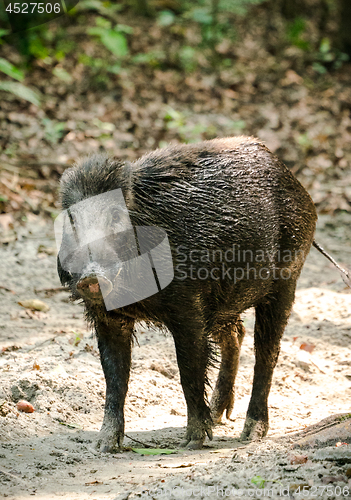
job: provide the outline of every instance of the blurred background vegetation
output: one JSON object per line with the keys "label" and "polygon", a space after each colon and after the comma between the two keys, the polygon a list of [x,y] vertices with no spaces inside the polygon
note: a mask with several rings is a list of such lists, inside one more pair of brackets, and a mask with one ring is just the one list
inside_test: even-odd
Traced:
{"label": "blurred background vegetation", "polygon": [[55,215],[58,209],[57,188],[59,175],[81,155],[102,150],[129,161],[152,149],[179,142],[194,142],[220,136],[245,134],[257,136],[293,170],[311,193],[320,212],[351,211],[351,85],[351,2],[347,0],[80,0],[74,8],[51,22],[17,33],[11,33],[5,10],[0,13],[0,148],[0,213],[4,214],[7,226],[14,219],[25,220],[29,213]]}

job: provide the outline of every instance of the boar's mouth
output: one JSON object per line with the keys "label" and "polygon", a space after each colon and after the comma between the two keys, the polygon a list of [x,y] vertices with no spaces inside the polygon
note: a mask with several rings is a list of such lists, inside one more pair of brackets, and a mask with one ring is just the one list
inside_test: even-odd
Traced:
{"label": "boar's mouth", "polygon": [[113,285],[111,281],[105,277],[101,276],[92,275],[81,278],[77,284],[77,289],[80,294],[83,298],[90,299],[99,299],[106,298],[111,292],[113,288]]}

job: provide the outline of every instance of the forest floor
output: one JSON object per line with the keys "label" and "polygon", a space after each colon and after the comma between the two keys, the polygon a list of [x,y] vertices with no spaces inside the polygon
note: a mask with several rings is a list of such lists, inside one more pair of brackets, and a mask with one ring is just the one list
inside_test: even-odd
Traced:
{"label": "forest floor", "polygon": [[[60,286],[55,267],[55,247],[52,224],[32,214],[27,223],[10,231],[17,239],[0,249],[1,288],[0,315],[0,473],[1,495],[9,499],[26,500],[34,495],[39,498],[95,499],[172,498],[221,498],[221,488],[228,497],[280,498],[290,494],[289,498],[345,498],[351,488],[351,435],[348,422],[338,434],[335,427],[306,436],[306,427],[334,414],[350,412],[351,403],[351,360],[349,343],[351,336],[351,294],[340,279],[338,272],[318,251],[312,248],[299,282],[295,305],[285,334],[269,400],[270,430],[267,437],[258,443],[244,443],[239,441],[249,400],[253,373],[253,311],[249,310],[243,318],[248,333],[243,344],[236,386],[236,400],[232,419],[215,427],[213,442],[206,441],[202,451],[188,451],[178,447],[185,431],[186,410],[171,336],[141,325],[138,329],[138,345],[134,346],[131,378],[126,406],[125,451],[115,454],[101,454],[94,446],[103,416],[105,384],[95,340],[83,319],[83,306],[69,302],[67,291],[44,291]],[[349,214],[334,216],[324,215],[320,217],[316,239],[342,263],[351,261],[351,252],[347,243],[351,237]],[[156,448],[173,449],[175,453],[170,455],[143,456],[133,452],[131,448],[144,448],[138,441]],[[39,298],[51,309],[45,312],[23,307],[18,303]],[[32,413],[17,412],[16,403],[23,399],[29,401],[36,410]]]}
{"label": "forest floor", "polygon": [[[80,16],[76,25],[52,24],[51,40],[59,40],[48,57],[35,59],[23,83],[42,93],[40,108],[3,92],[0,113],[0,470],[0,495],[12,500],[61,497],[72,500],[193,497],[214,499],[225,497],[258,498],[345,498],[351,486],[350,420],[346,418],[337,426],[318,422],[334,414],[350,413],[351,393],[351,292],[345,288],[336,269],[313,248],[300,278],[293,312],[286,330],[270,396],[270,432],[259,444],[239,442],[250,395],[253,372],[253,310],[244,314],[247,333],[242,349],[233,417],[215,428],[213,442],[206,441],[201,452],[178,449],[185,431],[186,410],[171,336],[140,325],[133,353],[133,363],[126,408],[125,451],[117,454],[102,454],[93,447],[103,416],[105,385],[95,339],[83,319],[83,307],[69,302],[68,293],[59,289],[52,218],[60,211],[57,193],[59,176],[81,155],[102,151],[131,162],[145,152],[168,143],[193,142],[218,136],[256,135],[291,168],[312,196],[320,215],[316,238],[340,263],[351,264],[351,115],[350,63],[323,71],[325,53],[320,49],[318,29],[308,20],[300,38],[311,48],[305,50],[288,38],[288,27],[277,10],[271,11],[263,5],[245,18],[236,20],[237,39],[223,39],[216,50],[226,62],[215,69],[209,65],[205,50],[196,48],[194,68],[186,68],[179,58],[183,48],[198,47],[202,37],[193,25],[162,27],[154,21],[128,15],[119,20],[134,30],[128,41],[131,58],[117,74],[105,69],[117,62],[94,37],[86,36],[86,26],[95,26],[95,15]],[[142,456],[131,449],[144,447],[137,441],[159,448],[175,450],[175,454]],[[1,56],[17,66],[22,59],[12,46],[3,43]],[[64,41],[73,42],[65,58],[55,59],[55,50]],[[27,399],[36,411],[27,414],[17,411],[16,402]],[[42,300],[50,309],[36,312],[24,301]],[[332,19],[325,29],[324,37],[338,29]],[[307,1],[317,19],[315,2]]]}

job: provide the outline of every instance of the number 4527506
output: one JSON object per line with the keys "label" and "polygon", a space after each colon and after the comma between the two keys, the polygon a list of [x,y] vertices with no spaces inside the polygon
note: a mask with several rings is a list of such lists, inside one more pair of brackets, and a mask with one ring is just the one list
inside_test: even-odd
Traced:
{"label": "number 4527506", "polygon": [[18,3],[9,3],[7,7],[6,6],[6,11],[12,14],[20,13],[23,14],[40,13],[38,14],[45,13],[49,14],[52,13],[61,13],[61,4],[57,3],[53,4],[49,2],[47,3],[22,3],[16,2]]}

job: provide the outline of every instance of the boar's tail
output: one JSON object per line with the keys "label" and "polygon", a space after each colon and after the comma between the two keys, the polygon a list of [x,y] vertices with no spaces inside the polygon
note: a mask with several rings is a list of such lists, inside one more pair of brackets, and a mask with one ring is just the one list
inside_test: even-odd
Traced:
{"label": "boar's tail", "polygon": [[329,260],[339,271],[344,282],[347,286],[351,288],[351,280],[350,273],[349,271],[342,268],[315,240],[313,242],[313,246]]}

